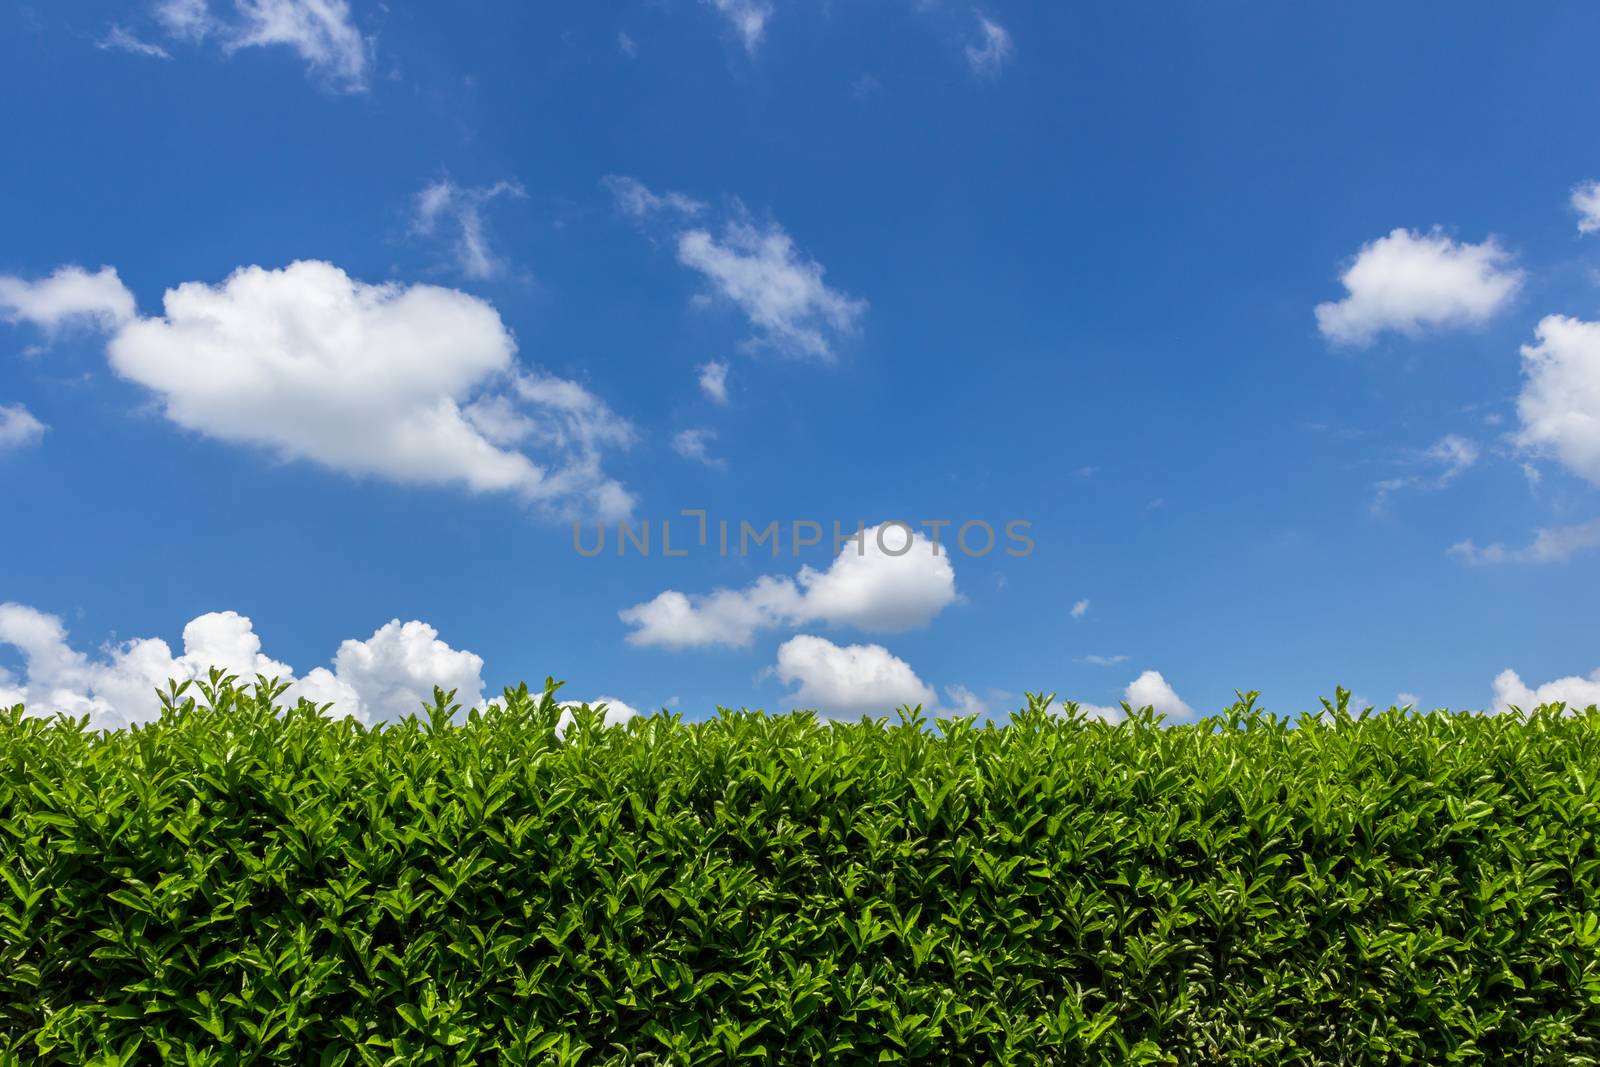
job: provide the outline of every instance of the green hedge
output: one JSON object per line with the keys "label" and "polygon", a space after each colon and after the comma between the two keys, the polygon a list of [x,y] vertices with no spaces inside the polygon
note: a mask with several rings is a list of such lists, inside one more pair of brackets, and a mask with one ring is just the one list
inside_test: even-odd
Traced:
{"label": "green hedge", "polygon": [[1348,715],[1343,702],[1292,723],[1256,710],[1253,696],[1201,725],[1161,726],[1147,713],[1112,727],[1037,699],[1003,726],[902,717],[889,725],[728,712],[698,724],[664,714],[611,728],[585,708],[567,730],[550,692],[510,691],[486,712],[453,716],[445,693],[427,715],[378,729],[275,703],[277,688],[220,683],[168,698],[159,722],[124,732],[0,711],[0,1062],[33,1064],[804,1063],[1600,1063],[1600,713]]}

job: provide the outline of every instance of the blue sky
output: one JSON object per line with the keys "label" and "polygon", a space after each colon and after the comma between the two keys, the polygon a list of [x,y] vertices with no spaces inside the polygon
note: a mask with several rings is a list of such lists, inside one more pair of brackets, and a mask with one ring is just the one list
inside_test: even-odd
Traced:
{"label": "blue sky", "polygon": [[[0,11],[0,96],[10,102],[0,192],[0,480],[13,506],[0,541],[0,695],[131,721],[156,675],[267,665],[370,718],[390,717],[434,680],[484,692],[554,673],[575,697],[702,716],[718,704],[854,713],[908,696],[948,710],[1006,710],[1032,689],[1108,707],[1127,697],[1181,716],[1221,709],[1239,687],[1295,711],[1342,684],[1383,706],[1409,693],[1431,707],[1600,698],[1600,627],[1580,607],[1600,576],[1600,170],[1591,4],[1463,5],[1450,16],[1392,5],[809,3],[799,0],[569,4],[384,5],[357,0],[166,0],[162,4],[16,3]],[[1030,555],[913,552],[835,560],[830,542],[792,554],[787,523],[1029,521]],[[782,555],[578,556],[571,523],[674,521],[689,507],[732,522],[785,523]]]}

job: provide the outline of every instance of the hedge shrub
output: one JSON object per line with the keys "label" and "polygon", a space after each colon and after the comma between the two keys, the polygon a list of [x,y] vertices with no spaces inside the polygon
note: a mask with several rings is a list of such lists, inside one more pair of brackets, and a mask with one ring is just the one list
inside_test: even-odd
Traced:
{"label": "hedge shrub", "polygon": [[0,711],[0,1061],[9,1064],[1063,1063],[1600,1063],[1600,711],[1485,715],[1393,711],[1351,716],[1345,695],[1294,722],[1257,709],[1254,695],[1200,725],[1163,725],[1148,711],[1111,726],[1037,696],[1005,724],[925,720],[910,710],[886,724],[726,711],[696,724],[665,713],[615,728],[586,707],[564,722],[553,691],[509,690],[485,711],[462,714],[442,692],[425,715],[371,728],[309,706],[277,707],[279,686],[213,681],[164,694],[160,721],[124,731],[92,731],[86,722]]}

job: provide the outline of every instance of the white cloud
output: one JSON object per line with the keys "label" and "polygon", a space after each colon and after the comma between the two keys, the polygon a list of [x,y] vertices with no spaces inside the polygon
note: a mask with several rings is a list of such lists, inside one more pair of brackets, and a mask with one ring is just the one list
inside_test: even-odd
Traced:
{"label": "white cloud", "polygon": [[154,16],[170,36],[188,41],[198,41],[211,34],[218,24],[210,12],[208,0],[157,0],[151,7]]}
{"label": "white cloud", "polygon": [[627,33],[623,31],[619,31],[618,36],[618,47],[620,52],[625,56],[631,59],[637,57],[637,45],[634,39]]}
{"label": "white cloud", "polygon": [[788,234],[774,222],[762,228],[740,217],[724,225],[720,238],[701,228],[684,231],[678,236],[678,260],[705,276],[715,294],[739,307],[759,333],[759,341],[785,354],[832,360],[832,340],[854,332],[867,307],[866,302],[833,289],[824,282],[824,267],[797,249]]}
{"label": "white cloud", "polygon": [[507,262],[491,247],[484,215],[484,208],[496,198],[503,196],[520,199],[526,195],[521,185],[513,181],[501,181],[487,187],[463,188],[447,178],[428,184],[415,198],[411,231],[430,238],[446,228],[450,230],[450,251],[457,267],[466,277],[478,280],[492,279],[505,273]]}
{"label": "white cloud", "polygon": [[1319,329],[1326,338],[1337,344],[1368,344],[1385,329],[1414,337],[1429,329],[1482,324],[1506,306],[1521,286],[1523,273],[1509,266],[1511,257],[1491,238],[1480,244],[1458,243],[1437,231],[1427,234],[1399,229],[1364,246],[1340,279],[1349,293],[1341,301],[1319,304],[1315,310]]}
{"label": "white cloud", "polygon": [[359,702],[354,714],[371,719],[397,718],[421,710],[422,703],[431,703],[433,686],[456,691],[456,701],[466,707],[482,704],[482,658],[473,653],[453,649],[440,639],[435,628],[421,621],[402,622],[396,619],[379,628],[367,641],[347,640],[342,642],[335,656],[331,680],[352,690]]}
{"label": "white cloud", "polygon": [[[603,704],[602,721],[606,726],[619,726],[641,715],[639,711],[626,703],[614,697],[601,696],[587,702],[591,709],[598,710]],[[573,709],[579,708],[584,702],[580,701],[564,701],[559,706],[563,709],[557,720],[556,729],[557,734],[564,737],[574,721]]]}
{"label": "white cloud", "polygon": [[966,58],[973,72],[982,77],[997,77],[1013,51],[1012,37],[1006,29],[980,13],[977,17],[979,28],[979,41],[975,44],[968,44],[965,48]]}
{"label": "white cloud", "polygon": [[1493,711],[1503,713],[1513,705],[1527,712],[1546,704],[1563,703],[1572,709],[1583,709],[1600,703],[1600,669],[1586,677],[1571,676],[1557,679],[1534,688],[1527,686],[1515,670],[1505,669],[1493,681],[1494,697]]}
{"label": "white cloud", "polygon": [[1580,216],[1578,226],[1580,233],[1591,233],[1600,232],[1600,181],[1591,180],[1580,184],[1572,190],[1571,205]]}
{"label": "white cloud", "polygon": [[355,94],[366,89],[374,45],[356,27],[347,0],[232,0],[230,17],[215,12],[207,0],[158,0],[151,12],[170,38],[195,45],[212,39],[228,55],[247,48],[285,46],[305,62],[307,69],[329,88]]}
{"label": "white cloud", "polygon": [[773,12],[771,4],[762,0],[703,0],[727,20],[738,36],[747,52],[753,54],[762,40],[767,22]]}
{"label": "white cloud", "polygon": [[[1192,708],[1182,700],[1160,672],[1146,669],[1124,689],[1123,701],[1137,711],[1149,706],[1169,720],[1179,721],[1193,719],[1195,714]],[[1121,707],[1102,706],[1090,704],[1079,704],[1079,710],[1087,715],[1107,721],[1120,721],[1125,715]]]}
{"label": "white cloud", "polygon": [[690,428],[678,432],[672,439],[673,448],[681,456],[715,469],[726,468],[726,463],[723,459],[710,455],[708,451],[709,443],[716,439],[716,432],[708,428]]}
{"label": "white cloud", "polygon": [[726,405],[729,401],[727,378],[729,367],[726,362],[712,361],[698,367],[698,382],[703,393],[715,403]]}
{"label": "white cloud", "polygon": [[815,623],[853,627],[872,632],[898,632],[924,625],[958,598],[949,553],[915,532],[907,548],[907,528],[887,524],[865,530],[862,542],[846,542],[826,572],[803,566],[796,578],[763,576],[742,590],[719,589],[708,595],[688,595],[671,589],[618,613],[621,620],[636,628],[626,638],[633,645],[683,648],[716,645],[739,647],[748,645],[758,630]]}
{"label": "white cloud", "polygon": [[[758,335],[749,343],[766,346],[787,355],[832,360],[834,341],[855,332],[867,308],[866,302],[829,287],[824,280],[825,267],[798,249],[786,231],[774,221],[757,225],[738,204],[716,233],[709,225],[673,229],[678,261],[703,276],[711,291],[696,298],[699,303],[721,298],[742,311]],[[603,180],[621,212],[640,221],[670,216],[678,226],[684,216],[698,215],[706,206],[679,193],[656,195],[635,178],[612,175]],[[702,366],[702,387],[715,396],[706,382]]]}
{"label": "white cloud", "polygon": [[299,680],[289,665],[266,656],[249,618],[230,611],[208,613],[191,620],[183,629],[183,654],[175,657],[164,639],[142,638],[106,648],[96,658],[72,648],[59,618],[20,604],[0,604],[0,643],[19,650],[26,666],[21,679],[0,672],[0,704],[25,703],[34,714],[89,714],[95,727],[114,728],[155,718],[160,709],[155,693],[170,681],[203,680],[214,666],[252,682],[257,675],[293,683],[285,696],[290,702],[303,696],[317,703],[334,703],[334,712],[372,722],[403,717],[431,701],[432,686],[457,690],[457,701],[468,707],[482,704],[481,658],[447,646],[427,623],[391,621],[365,641],[345,640],[335,656],[333,670],[318,667]]}
{"label": "white cloud", "polygon": [[1521,347],[1525,381],[1516,405],[1522,426],[1516,438],[1518,445],[1553,454],[1576,475],[1600,486],[1600,324],[1554,314],[1542,319],[1536,329],[1538,343]]}
{"label": "white cloud", "polygon": [[[192,281],[166,292],[164,317],[135,320],[119,329],[108,346],[115,371],[161,395],[166,416],[180,426],[220,440],[265,447],[284,459],[303,459],[351,474],[377,476],[402,483],[463,486],[478,492],[507,491],[555,512],[620,517],[632,509],[629,493],[600,469],[600,450],[632,440],[632,428],[577,383],[520,372],[514,359],[515,342],[491,305],[459,291],[427,285],[365,285],[329,263],[302,260],[281,270],[243,267],[217,286]],[[514,447],[533,445],[552,456],[543,464]]]}
{"label": "white cloud", "polygon": [[1421,699],[1416,694],[1408,692],[1399,692],[1396,697],[1394,706],[1403,708],[1408,706],[1420,710],[1422,706]]}
{"label": "white cloud", "polygon": [[660,213],[669,212],[686,215],[695,215],[706,209],[706,205],[677,191],[658,195],[654,193],[640,181],[632,177],[619,175],[608,175],[602,178],[602,183],[612,195],[617,209],[625,215],[637,219],[643,219]]}
{"label": "white cloud", "polygon": [[171,59],[170,53],[161,46],[141,39],[120,24],[112,24],[104,37],[95,43],[102,50],[120,51],[152,58]]}
{"label": "white cloud", "polygon": [[0,452],[12,449],[20,449],[37,443],[48,428],[21,404],[0,405]]}
{"label": "white cloud", "polygon": [[938,712],[941,716],[954,716],[958,717],[981,716],[989,714],[988,703],[967,687],[959,685],[945,687],[945,702]]}
{"label": "white cloud", "polygon": [[1086,615],[1090,607],[1090,601],[1087,599],[1078,599],[1072,606],[1070,610],[1071,617],[1075,619],[1081,619]]}
{"label": "white cloud", "polygon": [[1528,563],[1556,563],[1565,561],[1577,553],[1600,546],[1600,518],[1582,523],[1537,529],[1531,542],[1522,548],[1509,548],[1499,542],[1480,548],[1470,539],[1456,543],[1448,549],[1448,554],[1471,564]]}
{"label": "white cloud", "polygon": [[1481,453],[1475,441],[1450,433],[1416,456],[1417,463],[1434,470],[1428,474],[1413,474],[1377,481],[1374,485],[1373,512],[1381,512],[1391,494],[1405,489],[1438,490],[1445,488],[1476,463]]}
{"label": "white cloud", "polygon": [[133,295],[123,284],[114,268],[107,266],[92,274],[73,264],[59,268],[46,278],[32,281],[9,275],[0,275],[0,318],[12,323],[28,322],[50,333],[71,325],[86,325],[109,331],[135,317],[136,307]]}
{"label": "white cloud", "polygon": [[246,48],[284,46],[296,53],[312,73],[332,88],[353,92],[366,89],[373,45],[355,26],[347,0],[232,0],[232,18],[218,15],[207,0],[159,0],[152,11],[170,37],[190,44],[214,39],[227,55]]}
{"label": "white cloud", "polygon": [[918,678],[910,666],[881,646],[870,644],[839,646],[823,638],[809,635],[798,635],[780,645],[775,672],[780,681],[796,687],[788,698],[794,705],[832,716],[887,715],[903,704],[931,707],[936,699],[934,691]]}
{"label": "white cloud", "polygon": [[1078,662],[1090,665],[1101,666],[1113,666],[1127,661],[1130,657],[1124,654],[1108,655],[1089,654],[1079,658]]}

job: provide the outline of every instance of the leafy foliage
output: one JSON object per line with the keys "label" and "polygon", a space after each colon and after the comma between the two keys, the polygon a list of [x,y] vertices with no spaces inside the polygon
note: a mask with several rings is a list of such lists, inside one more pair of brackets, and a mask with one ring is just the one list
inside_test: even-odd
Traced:
{"label": "leafy foliage", "polygon": [[565,722],[552,683],[463,715],[444,692],[424,715],[373,729],[310,706],[276,707],[280,686],[213,681],[168,692],[159,722],[101,733],[81,721],[0,714],[0,1063],[100,1064],[838,1063],[1600,1063],[1600,712],[1547,708],[1497,717],[1400,711],[1351,716],[1344,693],[1320,715],[1291,722],[1258,710],[1253,693],[1216,720],[1167,727],[1148,711],[1111,726],[1037,696],[1004,726],[961,720],[841,723],[725,710],[702,724],[663,714],[613,727],[586,706]]}

